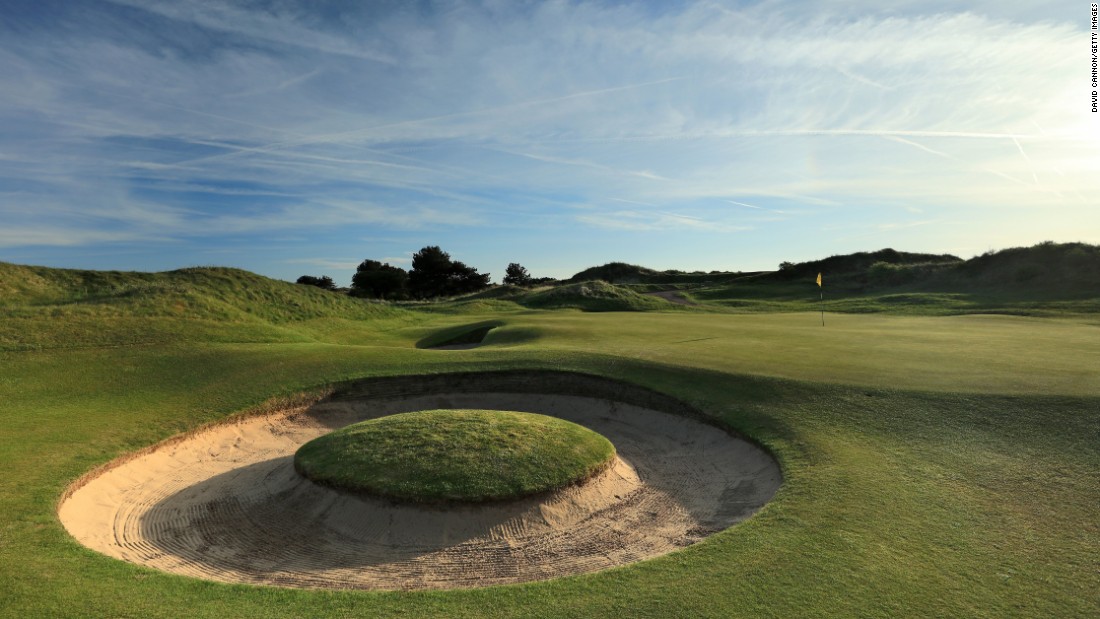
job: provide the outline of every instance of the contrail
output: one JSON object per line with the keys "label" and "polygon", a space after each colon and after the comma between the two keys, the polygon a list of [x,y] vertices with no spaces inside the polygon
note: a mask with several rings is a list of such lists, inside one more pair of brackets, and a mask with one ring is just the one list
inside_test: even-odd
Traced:
{"label": "contrail", "polygon": [[554,164],[567,165],[590,168],[622,175],[634,176],[654,180],[668,181],[668,178],[646,171],[622,169],[598,163],[583,160],[563,158],[508,150],[483,146],[482,149]]}
{"label": "contrail", "polygon": [[609,200],[631,204],[655,207],[658,206],[655,204],[637,201],[629,200],[618,198],[606,198]]}
{"label": "contrail", "polygon": [[[1006,180],[1036,189],[1042,189],[1032,161],[1023,148],[1018,138],[1023,137],[1005,133],[1001,138],[1010,138],[1016,146],[1028,164],[1034,180],[1034,186],[1029,185],[1025,182],[1019,179],[988,167],[981,168],[986,172]],[[909,145],[932,154],[955,161],[961,161],[958,157],[939,151],[930,148],[915,142],[890,134],[892,135],[880,135],[885,139]],[[999,134],[988,134],[992,137]]]}
{"label": "contrail", "polygon": [[851,72],[838,66],[833,66],[832,68],[839,73],[844,76],[855,81],[878,88],[884,90],[894,90],[894,87],[888,86],[865,77]]}
{"label": "contrail", "polygon": [[724,201],[732,204],[741,206],[753,209],[766,211],[776,213],[782,214],[786,214],[785,212],[780,210],[770,209],[749,204],[728,199],[724,199]]}
{"label": "contrail", "polygon": [[[143,2],[139,0],[106,0],[113,4],[138,9],[173,20],[244,37],[257,39],[291,47],[356,58],[396,66],[399,61],[391,55],[372,50],[356,49],[326,42],[314,31],[307,28],[297,28],[295,32],[280,33],[289,22],[270,15],[260,23],[236,10],[189,6],[179,11],[175,2]],[[253,22],[255,26],[249,27],[249,22]]]}
{"label": "contrail", "polygon": [[1038,179],[1033,162],[1024,150],[1018,139],[1014,137],[1013,141],[1021,154],[1024,158],[1028,165],[1033,177],[1036,186],[1040,185],[1039,179]]}
{"label": "contrail", "polygon": [[676,219],[681,219],[693,221],[698,222],[704,222],[705,220],[701,218],[692,216],[685,215],[663,211],[656,211],[658,214]]}
{"label": "contrail", "polygon": [[881,138],[909,145],[929,153],[945,158],[958,161],[958,159],[952,155],[933,149],[912,141],[893,135],[882,135]]}
{"label": "contrail", "polygon": [[852,129],[791,129],[787,130],[737,131],[727,133],[722,135],[754,136],[785,135],[798,136],[802,135],[875,136],[930,137],[987,139],[1032,138],[1038,137],[1030,134],[948,131],[872,129],[868,130]]}
{"label": "contrail", "polygon": [[[96,92],[129,100],[157,105],[192,114],[216,119],[271,132],[299,136],[300,140],[289,140],[278,144],[308,143],[312,136],[291,130],[252,123],[235,118],[205,112],[145,97],[137,97],[95,88]],[[223,159],[245,154],[268,153],[278,150],[270,145],[252,147],[222,142],[204,141],[185,138],[176,138],[184,142],[214,146],[226,149],[232,152],[221,153],[194,158],[169,164],[156,164],[149,166],[158,169],[198,169],[187,164]],[[460,176],[478,175],[488,178],[502,178],[497,176],[483,173],[477,173],[457,167],[438,164],[434,167],[414,166],[407,166],[374,160],[347,160],[347,163],[376,165],[387,167],[418,169]],[[350,147],[377,154],[418,163],[426,163],[423,159],[382,151],[358,144],[351,144]],[[309,156],[298,153],[294,157],[320,159],[320,156]],[[73,123],[69,123],[73,126],[85,126]]]}
{"label": "contrail", "polygon": [[[537,99],[482,109],[393,122],[351,131],[310,136],[306,136],[300,139],[278,142],[252,148],[247,152],[264,152],[302,145],[328,143],[346,140],[380,130],[445,120],[488,114],[492,114],[507,110],[559,102],[577,98],[587,97],[656,85],[686,79],[686,76],[681,76],[627,85],[581,92],[549,98]],[[225,153],[188,160],[180,163],[191,163],[231,157],[243,153]]]}
{"label": "contrail", "polygon": [[874,130],[844,129],[780,129],[776,130],[734,130],[706,133],[660,134],[598,138],[575,138],[555,140],[540,140],[540,143],[644,141],[669,140],[692,140],[706,138],[793,136],[870,136],[885,137],[892,136],[938,138],[1001,139],[1042,139],[1047,136],[1029,134],[950,131],[909,130],[892,130],[888,129]]}

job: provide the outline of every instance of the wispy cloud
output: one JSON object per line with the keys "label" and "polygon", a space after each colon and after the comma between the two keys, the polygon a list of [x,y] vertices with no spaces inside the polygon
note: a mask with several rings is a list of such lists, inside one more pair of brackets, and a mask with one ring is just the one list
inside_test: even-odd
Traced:
{"label": "wispy cloud", "polygon": [[508,151],[503,149],[493,149],[500,152],[548,163],[586,168],[618,175],[631,176],[651,180],[666,181],[670,180],[649,171],[621,169],[606,165],[589,161],[529,153]]}
{"label": "wispy cloud", "polygon": [[0,232],[0,248],[8,248],[38,245],[52,247],[68,247],[102,243],[116,243],[130,241],[146,241],[155,240],[142,233],[118,231],[92,230],[76,227],[35,224],[31,226],[4,227]]}
{"label": "wispy cloud", "polygon": [[1013,142],[1026,162],[1029,169],[1030,169],[1035,185],[1040,185],[1039,180],[1034,168],[1034,164],[1026,152],[1018,139],[1014,137]]}
{"label": "wispy cloud", "polygon": [[578,222],[600,228],[612,230],[643,231],[659,231],[688,230],[717,233],[736,232],[751,229],[749,226],[737,225],[685,215],[658,211],[650,212],[631,210],[620,210],[606,213],[588,213],[576,216]]}
{"label": "wispy cloud", "polygon": [[[921,234],[934,246],[950,210],[952,230],[981,236],[987,213],[1012,208],[1026,234],[1055,230],[1051,212],[1075,219],[1078,230],[1100,229],[1100,217],[1085,198],[1100,189],[1100,142],[1079,94],[1079,51],[1087,36],[1074,16],[978,3],[928,10],[916,2],[883,9],[873,2],[738,6],[703,0],[653,10],[642,3],[567,2],[426,4],[414,9],[375,3],[321,4],[292,0],[265,5],[147,0],[113,0],[103,5],[64,3],[53,9],[19,8],[0,25],[0,227],[3,246],[123,247],[144,238],[222,240],[260,245],[273,234],[321,234],[350,243],[366,235],[412,232],[492,246],[517,235],[594,239],[660,230],[731,233],[753,225],[755,234],[782,246],[797,228],[829,220],[886,225],[901,211],[926,213],[917,227],[872,229]],[[336,259],[329,268],[347,268],[351,260]],[[890,216],[871,209],[886,203]]]}
{"label": "wispy cloud", "polygon": [[896,135],[882,135],[881,137],[885,139],[910,146],[931,154],[948,159],[957,160],[957,158],[947,153],[933,149],[913,141],[901,137]]}
{"label": "wispy cloud", "polygon": [[766,211],[781,214],[785,214],[785,212],[781,210],[767,208],[759,206],[749,204],[742,202],[726,199],[725,202],[736,205],[756,210]]}
{"label": "wispy cloud", "polygon": [[290,12],[284,14],[268,11],[248,11],[228,5],[212,3],[191,3],[183,4],[169,0],[104,0],[112,3],[139,9],[160,15],[178,22],[182,22],[234,36],[325,53],[348,56],[364,60],[394,64],[398,59],[372,49],[352,36],[341,36],[334,33],[304,26],[301,19]]}
{"label": "wispy cloud", "polygon": [[634,200],[630,200],[619,198],[606,198],[611,201],[612,201],[643,206],[648,206],[653,207],[657,206],[656,204]]}

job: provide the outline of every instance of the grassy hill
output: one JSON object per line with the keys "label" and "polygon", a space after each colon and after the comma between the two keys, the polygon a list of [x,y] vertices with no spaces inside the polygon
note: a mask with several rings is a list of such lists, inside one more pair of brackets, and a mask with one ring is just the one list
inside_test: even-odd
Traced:
{"label": "grassy hill", "polygon": [[591,267],[581,271],[569,278],[566,282],[575,283],[598,280],[610,283],[639,283],[657,274],[655,270],[635,265],[619,262],[612,262],[599,266]]}
{"label": "grassy hill", "polygon": [[521,297],[516,298],[516,302],[530,308],[549,309],[573,308],[589,311],[641,311],[663,309],[668,309],[672,306],[664,300],[640,294],[627,287],[614,285],[600,280],[595,280],[562,285],[532,292]]}
{"label": "grassy hill", "polygon": [[1033,315],[1056,315],[1064,313],[1088,313],[1100,311],[1100,247],[1078,243],[1044,243],[1032,247],[1007,249],[964,260],[951,255],[913,254],[888,249],[837,256],[796,264],[786,264],[778,271],[735,277],[719,283],[681,288],[696,301],[740,311],[809,311],[819,306],[819,290],[815,283],[817,273],[823,273],[826,312],[887,312],[917,314],[1003,313]]}
{"label": "grassy hill", "polygon": [[782,263],[780,270],[762,275],[764,279],[776,280],[813,279],[819,273],[828,273],[831,277],[866,273],[877,264],[885,264],[908,268],[921,268],[927,270],[937,269],[963,262],[959,257],[948,254],[943,255],[903,252],[887,248],[872,252],[860,252],[842,255],[837,255],[822,259],[800,263]]}
{"label": "grassy hill", "polygon": [[[611,263],[587,269],[562,284],[531,289],[503,286],[445,301],[389,303],[354,298],[338,292],[284,282],[233,268],[201,267],[158,273],[76,270],[0,263],[0,350],[126,345],[187,341],[370,343],[384,340],[393,329],[425,322],[433,315],[463,316],[535,309],[550,310],[569,308],[590,312],[684,310],[651,293],[671,290],[694,306],[691,311],[737,312],[824,311],[835,313],[955,314],[994,313],[1050,316],[1100,312],[1100,247],[1081,243],[1044,244],[992,252],[964,261],[954,256],[900,252],[890,249],[837,256],[785,266],[774,272],[738,273],[659,271],[625,263]],[[824,273],[824,304],[814,281],[818,272]],[[371,331],[358,328],[367,320],[376,325]]]}
{"label": "grassy hill", "polygon": [[705,272],[701,271],[688,272],[676,270],[658,271],[644,267],[620,262],[614,262],[586,269],[572,276],[564,283],[575,283],[598,280],[614,284],[668,285],[673,284],[697,284],[728,280],[745,275],[741,272],[733,273],[718,271]]}
{"label": "grassy hill", "polygon": [[1100,285],[1100,246],[1078,243],[1061,243],[1045,242],[1033,246],[991,251],[966,261],[952,254],[934,254],[905,252],[887,248],[871,252],[858,252],[798,263],[784,262],[779,270],[767,272],[705,272],[659,271],[641,266],[615,262],[583,270],[566,281],[573,282],[597,280],[620,284],[690,283],[704,280],[756,278],[762,281],[777,281],[813,278],[820,272],[832,277],[851,277],[866,283],[891,283],[890,277],[879,277],[892,271],[904,274],[896,280],[945,280],[953,277],[933,277],[933,275],[951,275],[958,280],[980,280],[990,284],[1000,285],[1053,279],[1057,284],[1072,285],[1087,283],[1093,286]]}
{"label": "grassy hill", "polygon": [[408,312],[387,304],[362,300],[313,287],[287,283],[233,268],[203,267],[157,273],[75,270],[0,263],[0,349],[49,348],[81,344],[116,345],[171,341],[213,340],[218,341],[303,341],[311,339],[308,326],[311,321],[330,319],[357,321],[402,318]]}

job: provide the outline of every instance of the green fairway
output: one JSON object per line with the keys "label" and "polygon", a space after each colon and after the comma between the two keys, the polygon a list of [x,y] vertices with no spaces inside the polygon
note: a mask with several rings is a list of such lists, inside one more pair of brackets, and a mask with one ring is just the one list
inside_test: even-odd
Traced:
{"label": "green fairway", "polygon": [[977,315],[936,317],[856,314],[827,314],[824,328],[817,313],[739,314],[694,313],[682,316],[663,313],[588,314],[564,313],[515,316],[485,340],[503,346],[603,351],[630,358],[818,382],[927,390],[1027,394],[1100,395],[1100,363],[1090,363],[1100,350],[1100,322],[1087,318],[1060,318],[1040,320],[1015,316]]}
{"label": "green fairway", "polygon": [[[171,303],[140,314],[124,301],[55,304],[47,300],[8,305],[0,355],[0,458],[5,470],[0,486],[0,617],[514,617],[1084,617],[1100,615],[1100,519],[1100,323],[1094,315],[1047,317],[827,314],[824,328],[816,312],[736,314],[683,311],[591,314],[570,310],[538,311],[490,300],[436,307],[346,306],[308,289],[309,311],[295,318],[271,309],[225,316],[171,316]],[[99,464],[178,433],[272,401],[356,377],[512,368],[573,370],[630,381],[677,397],[770,449],[782,464],[785,483],[774,500],[752,519],[675,553],[610,571],[522,585],[439,592],[383,593],[312,591],[219,584],[156,572],[89,551],[70,538],[54,514],[57,502],[72,481]],[[417,342],[489,322],[495,325],[476,350],[440,351],[417,348]],[[197,307],[207,307],[205,293],[190,291]],[[297,293],[272,284],[272,298]],[[227,294],[224,307],[238,307],[240,300]]]}

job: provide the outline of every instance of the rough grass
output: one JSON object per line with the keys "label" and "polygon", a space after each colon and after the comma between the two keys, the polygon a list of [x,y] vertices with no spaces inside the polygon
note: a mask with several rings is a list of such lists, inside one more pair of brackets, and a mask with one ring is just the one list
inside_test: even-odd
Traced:
{"label": "rough grass", "polygon": [[591,312],[624,311],[642,311],[671,308],[671,304],[664,300],[640,294],[626,287],[614,285],[599,280],[563,285],[536,291],[516,299],[516,302],[527,307],[543,309],[553,309],[572,308]]}
{"label": "rough grass", "polygon": [[584,480],[604,469],[615,455],[615,448],[605,437],[574,423],[542,415],[505,411],[457,410],[431,410],[391,415],[354,424],[308,442],[297,451],[294,462],[299,473],[319,483],[345,490],[418,503],[460,502],[467,503],[507,500],[558,489]]}
{"label": "rough grass", "polygon": [[312,321],[354,321],[411,322],[417,320],[409,312],[386,303],[363,300],[313,287],[278,281],[236,269],[213,267],[183,269],[164,273],[113,272],[54,269],[0,263],[0,350],[21,350],[95,345],[102,346],[190,342],[303,342],[313,340],[313,334],[302,326]]}
{"label": "rough grass", "polygon": [[927,285],[915,283],[873,288],[842,279],[826,278],[823,303],[813,277],[799,281],[773,281],[750,279],[683,289],[691,298],[708,306],[738,313],[811,312],[821,310],[831,313],[884,313],[906,315],[940,316],[974,314],[1003,314],[1056,317],[1071,314],[1088,314],[1100,312],[1100,287],[1076,289],[1072,294],[1063,290],[1049,291],[1023,290],[1007,287],[1002,290],[974,289],[964,284],[929,289]]}
{"label": "rough grass", "polygon": [[[66,349],[0,351],[0,463],[0,616],[5,617],[524,617],[1100,617],[1100,521],[1095,517],[1100,491],[1100,322],[1095,315],[1067,317],[828,315],[823,329],[813,313],[769,314],[514,312],[490,317],[476,309],[454,309],[373,319],[317,318],[282,325],[297,341],[239,342],[253,335],[247,323],[211,321],[216,335],[160,340],[193,324],[167,315],[126,324],[106,310],[70,335]],[[783,465],[785,482],[776,498],[752,519],[676,553],[615,570],[539,583],[452,592],[378,593],[308,591],[217,584],[151,571],[79,547],[55,518],[56,501],[71,480],[114,457],[276,397],[360,376],[538,367],[582,371],[634,382],[681,398],[770,448]],[[458,356],[414,348],[415,341],[444,328],[499,319],[485,346]],[[128,324],[140,346],[100,347],[106,336],[90,330],[97,324],[106,332]],[[33,315],[22,338],[50,340],[54,328],[47,316]]]}

